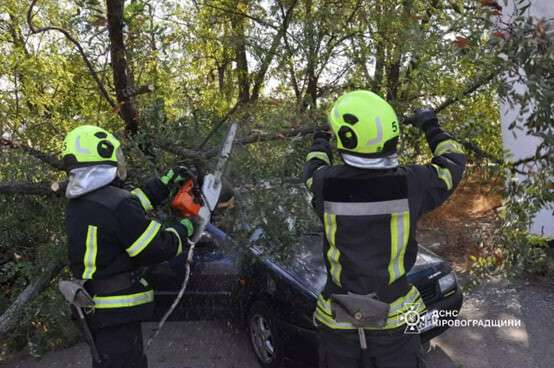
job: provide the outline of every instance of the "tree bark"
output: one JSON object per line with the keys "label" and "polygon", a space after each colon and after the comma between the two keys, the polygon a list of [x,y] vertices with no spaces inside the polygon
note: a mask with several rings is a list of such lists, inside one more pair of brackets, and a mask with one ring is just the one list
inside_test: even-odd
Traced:
{"label": "tree bark", "polygon": [[[237,64],[237,79],[239,91],[238,101],[240,106],[246,104],[250,101],[250,84],[246,48],[245,19],[243,16],[234,14],[231,19],[231,26],[233,33],[233,40],[235,55],[235,60]],[[236,9],[240,14],[241,8],[244,4],[242,0],[238,0],[236,4]]]}
{"label": "tree bark", "polygon": [[311,0],[305,0],[304,4],[305,12],[304,30],[307,46],[306,77],[307,85],[304,99],[303,108],[316,107],[317,99],[317,77],[316,73],[317,55],[317,46],[321,42],[321,38],[316,37],[315,26],[312,13],[313,1]]}
{"label": "tree bark", "polygon": [[29,26],[30,31],[35,34],[51,31],[56,31],[62,33],[66,38],[69,41],[76,47],[84,62],[89,72],[89,73],[96,83],[99,90],[101,94],[104,98],[112,107],[116,106],[112,98],[107,91],[104,85],[100,79],[92,64],[80,43],[67,30],[60,27],[48,26],[49,27],[36,28],[33,24],[32,20],[33,16],[33,10],[35,3],[36,5],[37,0],[33,0],[30,5],[27,14],[27,22]]}
{"label": "tree bark", "polygon": [[60,183],[55,182],[53,183],[0,183],[0,194],[4,194],[11,195],[15,194],[24,195],[33,195],[56,196],[63,196],[67,182]]}
{"label": "tree bark", "polygon": [[15,328],[16,328],[22,317],[25,307],[43,290],[48,286],[50,282],[63,268],[65,263],[58,259],[50,262],[46,267],[41,274],[36,277],[19,295],[6,311],[0,316],[0,336],[4,337]]}
{"label": "tree bark", "polygon": [[398,90],[400,77],[401,57],[401,53],[397,49],[398,46],[392,45],[389,49],[392,56],[386,68],[387,72],[387,101],[394,105],[396,102],[398,95]]}
{"label": "tree bark", "polygon": [[383,4],[378,0],[375,7],[376,17],[376,27],[373,33],[375,40],[375,72],[374,77],[372,83],[372,90],[379,94],[382,87],[383,78],[384,74],[385,58],[385,42],[380,34],[382,18],[384,14]]}
{"label": "tree bark", "polygon": [[59,160],[56,156],[38,150],[32,147],[27,146],[19,144],[10,140],[0,137],[0,146],[7,146],[14,149],[20,149],[26,153],[32,156],[49,165],[53,168],[57,170],[64,170],[64,166],[63,161]]}
{"label": "tree bark", "polygon": [[285,14],[281,26],[276,34],[273,39],[270,48],[266,54],[264,59],[254,79],[254,85],[251,97],[251,101],[255,101],[258,99],[260,91],[264,81],[265,76],[270,65],[274,58],[277,49],[279,45],[289,26],[293,14],[293,10],[298,0],[294,0]]}
{"label": "tree bark", "polygon": [[133,135],[138,131],[139,123],[139,114],[134,102],[133,98],[125,92],[134,87],[134,83],[131,79],[129,73],[124,40],[123,28],[124,24],[123,20],[124,0],[107,0],[107,12],[108,28],[110,40],[110,51],[114,85],[118,103],[116,107],[126,124],[126,133]]}

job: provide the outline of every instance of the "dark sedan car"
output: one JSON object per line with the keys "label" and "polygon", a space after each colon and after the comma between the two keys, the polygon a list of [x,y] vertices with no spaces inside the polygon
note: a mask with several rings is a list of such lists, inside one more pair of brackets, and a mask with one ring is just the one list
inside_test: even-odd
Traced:
{"label": "dark sedan car", "polygon": [[[280,261],[262,251],[256,240],[261,235],[259,231],[254,234],[249,245],[244,247],[242,252],[232,251],[221,245],[223,233],[215,231],[216,236],[201,242],[197,246],[189,287],[172,319],[196,319],[235,318],[239,321],[244,322],[250,336],[252,346],[261,365],[265,367],[279,367],[285,358],[311,365],[317,365],[317,346],[312,316],[315,307],[317,295],[324,285],[326,274],[323,260],[321,234],[308,234],[302,237],[295,248],[295,254]],[[447,263],[420,245],[417,262],[408,275],[409,281],[419,289],[429,311],[422,321],[428,321],[432,311],[441,310],[458,311],[462,303],[462,295],[458,287],[455,275]],[[150,271],[149,277],[156,289],[157,317],[162,316],[177,293],[184,274],[184,262],[181,257],[161,265]],[[434,327],[429,323],[423,323],[420,332],[423,341],[428,341],[444,331],[444,327]]]}

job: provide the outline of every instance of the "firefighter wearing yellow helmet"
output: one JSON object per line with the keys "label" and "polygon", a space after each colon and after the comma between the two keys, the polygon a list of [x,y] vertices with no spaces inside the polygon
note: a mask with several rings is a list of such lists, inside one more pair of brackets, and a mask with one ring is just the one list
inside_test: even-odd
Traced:
{"label": "firefighter wearing yellow helmet", "polygon": [[371,91],[359,90],[346,93],[335,101],[328,115],[329,124],[336,139],[336,146],[343,163],[334,165],[332,151],[329,141],[332,135],[324,131],[316,131],[304,168],[304,179],[307,187],[313,194],[312,204],[323,225],[323,253],[328,275],[326,284],[318,299],[314,317],[318,330],[321,367],[336,368],[361,367],[414,368],[422,366],[420,341],[418,334],[407,334],[406,320],[415,313],[424,313],[426,307],[417,289],[408,282],[406,275],[414,264],[418,251],[415,233],[417,221],[422,215],[443,203],[452,193],[461,179],[467,161],[460,145],[442,129],[434,112],[429,109],[418,109],[410,122],[424,132],[433,155],[431,162],[425,165],[399,165],[397,148],[401,125],[394,110],[384,99]]}
{"label": "firefighter wearing yellow helmet", "polygon": [[69,265],[74,278],[80,280],[95,304],[85,318],[92,337],[93,367],[127,367],[142,368],[147,367],[147,359],[143,352],[141,322],[152,318],[154,293],[147,280],[140,275],[139,268],[171,259],[185,251],[188,243],[186,239],[193,234],[193,223],[185,217],[170,227],[163,227],[160,222],[147,216],[148,212],[165,200],[173,187],[181,182],[186,171],[182,169],[169,170],[163,177],[153,179],[130,192],[122,188],[127,172],[120,142],[109,132],[97,126],[85,125],[72,130],[64,140],[63,159],[69,178],[65,196],[69,199],[66,209],[66,227],[69,249]]}

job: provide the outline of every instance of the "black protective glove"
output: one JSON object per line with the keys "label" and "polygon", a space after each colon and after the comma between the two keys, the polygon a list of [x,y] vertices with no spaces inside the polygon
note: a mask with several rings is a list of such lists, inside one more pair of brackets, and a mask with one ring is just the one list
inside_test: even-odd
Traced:
{"label": "black protective glove", "polygon": [[423,108],[421,109],[416,109],[413,115],[406,119],[406,123],[410,124],[424,131],[428,131],[430,128],[434,127],[439,126],[438,119],[436,114],[433,109],[427,108]]}
{"label": "black protective glove", "polygon": [[172,230],[176,232],[181,240],[181,244],[184,246],[186,239],[190,239],[194,233],[195,229],[195,225],[194,225],[193,221],[186,217],[181,219],[173,225],[167,228],[166,230]]}
{"label": "black protective glove", "polygon": [[183,166],[179,166],[170,169],[160,178],[161,182],[165,184],[167,188],[171,190],[172,188],[180,186],[188,180],[193,177],[193,173],[187,168]]}
{"label": "black protective glove", "polygon": [[177,226],[182,226],[182,228],[178,230],[179,234],[186,234],[186,237],[189,238],[193,235],[195,227],[194,222],[190,219],[185,217],[180,220]]}

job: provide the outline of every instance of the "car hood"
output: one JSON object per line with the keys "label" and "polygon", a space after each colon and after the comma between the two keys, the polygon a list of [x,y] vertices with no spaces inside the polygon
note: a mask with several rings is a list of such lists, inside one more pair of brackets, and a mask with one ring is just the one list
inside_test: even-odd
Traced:
{"label": "car hood", "polygon": [[[286,259],[277,261],[271,260],[276,266],[287,272],[302,284],[316,294],[319,294],[325,285],[327,278],[327,274],[324,261],[322,247],[322,234],[311,234],[302,236],[298,244],[294,255]],[[423,246],[419,245],[418,254],[416,262],[412,268],[408,273],[408,280],[413,283],[418,277],[425,277],[448,267],[445,261]]]}

